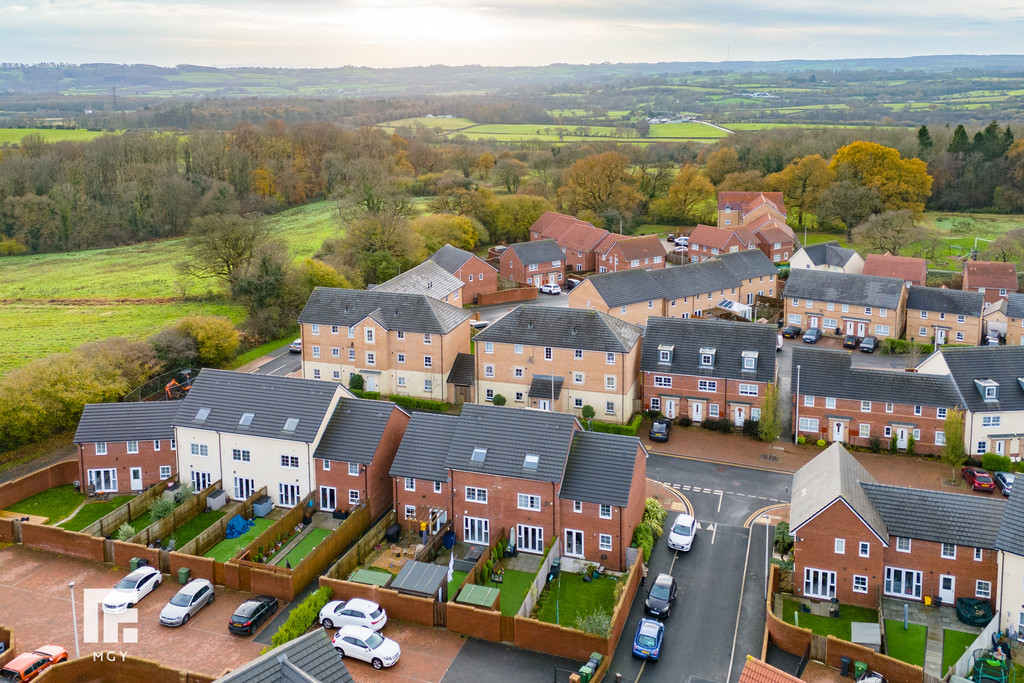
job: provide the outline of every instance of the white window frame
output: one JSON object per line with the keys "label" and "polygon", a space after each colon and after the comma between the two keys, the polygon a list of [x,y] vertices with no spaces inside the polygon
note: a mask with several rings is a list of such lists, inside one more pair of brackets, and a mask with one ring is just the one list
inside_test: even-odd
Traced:
{"label": "white window frame", "polygon": [[943,559],[947,559],[956,560],[957,548],[956,544],[946,543],[944,542],[940,544],[940,557]]}
{"label": "white window frame", "polygon": [[834,538],[834,553],[839,555],[845,554],[845,538]]}
{"label": "white window frame", "polygon": [[139,454],[139,441],[126,441],[126,454]]}
{"label": "white window frame", "polygon": [[97,442],[94,444],[95,448],[95,455],[100,456],[108,454],[107,442]]}
{"label": "white window frame", "polygon": [[97,468],[87,470],[87,476],[89,484],[94,486],[96,492],[118,492],[117,475],[117,468]]}
{"label": "white window frame", "polygon": [[161,465],[159,468],[159,476],[162,481],[172,476],[172,467],[169,465]]}
{"label": "white window frame", "polygon": [[713,393],[717,391],[717,381],[713,380],[706,380],[702,379],[698,381],[698,391],[704,392],[708,392]]}
{"label": "white window frame", "polygon": [[611,551],[613,542],[612,535],[608,534],[599,534],[599,550],[604,551]]}
{"label": "white window frame", "polygon": [[288,469],[299,469],[299,457],[295,455],[282,454],[280,457],[280,467]]}
{"label": "white window frame", "polygon": [[466,502],[473,502],[483,504],[487,504],[488,496],[488,490],[485,488],[466,486],[464,492]]}
{"label": "white window frame", "polygon": [[404,477],[404,491],[416,491],[416,482],[415,478],[409,477]]}
{"label": "white window frame", "polygon": [[348,492],[348,501],[350,506],[358,505],[361,499],[361,495],[360,490],[356,489],[350,489]]}
{"label": "white window frame", "polygon": [[866,558],[870,557],[870,542],[862,541],[858,543],[858,553],[859,557]]}
{"label": "white window frame", "polygon": [[517,508],[523,510],[540,511],[542,506],[542,501],[540,496],[532,494],[527,494],[519,493],[517,496]]}
{"label": "white window frame", "polygon": [[896,537],[894,545],[897,552],[906,553],[910,553],[912,548],[912,540],[908,537]]}
{"label": "white window frame", "polygon": [[599,518],[602,519],[609,520],[613,518],[613,513],[612,506],[607,504],[599,504]]}
{"label": "white window frame", "polygon": [[868,577],[865,575],[854,575],[852,579],[852,592],[866,594],[868,591]]}
{"label": "white window frame", "polygon": [[983,599],[990,599],[992,592],[992,584],[990,581],[980,580],[976,580],[975,597]]}
{"label": "white window frame", "polygon": [[974,550],[974,561],[983,561],[983,549],[976,547]]}
{"label": "white window frame", "polygon": [[653,375],[653,383],[655,387],[664,388],[672,388],[672,377],[669,375]]}

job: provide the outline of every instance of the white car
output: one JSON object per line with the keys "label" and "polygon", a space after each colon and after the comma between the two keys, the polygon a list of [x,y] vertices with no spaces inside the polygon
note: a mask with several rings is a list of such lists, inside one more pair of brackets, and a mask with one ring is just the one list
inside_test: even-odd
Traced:
{"label": "white car", "polygon": [[376,669],[393,666],[399,659],[401,652],[398,643],[388,638],[382,636],[373,630],[360,626],[344,626],[338,631],[332,642],[341,657],[352,657],[368,662]]}
{"label": "white car", "polygon": [[674,241],[675,246],[688,246],[689,239],[688,236],[678,236]]}
{"label": "white car", "polygon": [[672,525],[667,541],[668,547],[675,550],[684,551],[690,551],[696,530],[696,521],[694,517],[685,513],[680,513],[676,518]]}
{"label": "white car", "polygon": [[157,569],[147,566],[143,566],[130,573],[116,585],[112,591],[105,596],[102,603],[102,611],[106,613],[121,613],[134,606],[144,597],[153,591],[162,582],[162,575]]}
{"label": "white car", "polygon": [[213,584],[205,579],[198,578],[190,581],[177,592],[160,612],[159,619],[162,625],[174,627],[184,625],[201,609],[215,600],[215,592]]}
{"label": "white car", "polygon": [[552,283],[543,284],[540,289],[541,292],[554,295],[560,294],[561,290],[560,285]]}
{"label": "white car", "polygon": [[361,598],[357,598],[347,601],[331,601],[320,611],[318,619],[322,626],[329,629],[339,626],[362,626],[375,631],[381,630],[388,620],[385,610],[375,603]]}
{"label": "white car", "polygon": [[688,247],[684,245],[678,245],[673,249],[673,253],[681,254],[682,253],[687,253],[688,251]]}

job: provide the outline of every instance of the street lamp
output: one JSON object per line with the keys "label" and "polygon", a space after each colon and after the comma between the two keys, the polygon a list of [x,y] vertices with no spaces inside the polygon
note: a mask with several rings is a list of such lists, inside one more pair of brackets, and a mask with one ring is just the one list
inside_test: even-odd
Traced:
{"label": "street lamp", "polygon": [[765,566],[765,598],[768,598],[768,587],[769,565],[770,558],[769,533],[770,519],[768,515],[764,513],[763,517],[765,524],[766,543]]}
{"label": "street lamp", "polygon": [[76,659],[80,658],[79,640],[74,593],[74,581],[70,581],[68,585],[70,590],[71,596],[72,613],[75,644],[75,649]]}
{"label": "street lamp", "polygon": [[799,405],[800,401],[799,397],[800,375],[801,366],[797,364],[797,375],[795,403],[795,416],[794,443],[798,443],[799,433]]}

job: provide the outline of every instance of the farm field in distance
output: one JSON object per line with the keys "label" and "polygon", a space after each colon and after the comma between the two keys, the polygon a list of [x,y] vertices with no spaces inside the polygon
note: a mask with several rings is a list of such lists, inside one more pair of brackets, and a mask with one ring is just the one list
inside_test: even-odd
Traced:
{"label": "farm field in distance", "polygon": [[88,141],[107,134],[116,134],[100,131],[92,131],[81,129],[67,129],[45,128],[34,129],[22,128],[0,128],[0,147],[10,144],[18,144],[24,137],[35,134],[40,135],[46,143],[50,143],[68,140],[77,141]]}

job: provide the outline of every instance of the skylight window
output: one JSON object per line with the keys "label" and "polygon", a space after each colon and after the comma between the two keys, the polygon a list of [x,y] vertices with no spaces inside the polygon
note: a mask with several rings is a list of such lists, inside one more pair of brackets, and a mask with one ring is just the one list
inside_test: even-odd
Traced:
{"label": "skylight window", "polygon": [[539,455],[535,454],[526,454],[524,459],[523,468],[526,469],[530,469],[534,470],[538,469],[539,461]]}
{"label": "skylight window", "polygon": [[487,449],[483,448],[475,448],[471,456],[471,462],[484,462],[487,454]]}
{"label": "skylight window", "polygon": [[243,413],[239,421],[239,426],[243,426],[247,427],[250,426],[254,418],[254,413]]}
{"label": "skylight window", "polygon": [[201,407],[197,412],[194,419],[196,421],[201,422],[205,421],[208,417],[210,413],[211,409],[207,407]]}
{"label": "skylight window", "polygon": [[298,426],[299,420],[298,418],[288,418],[283,428],[283,431],[290,432],[294,432]]}

